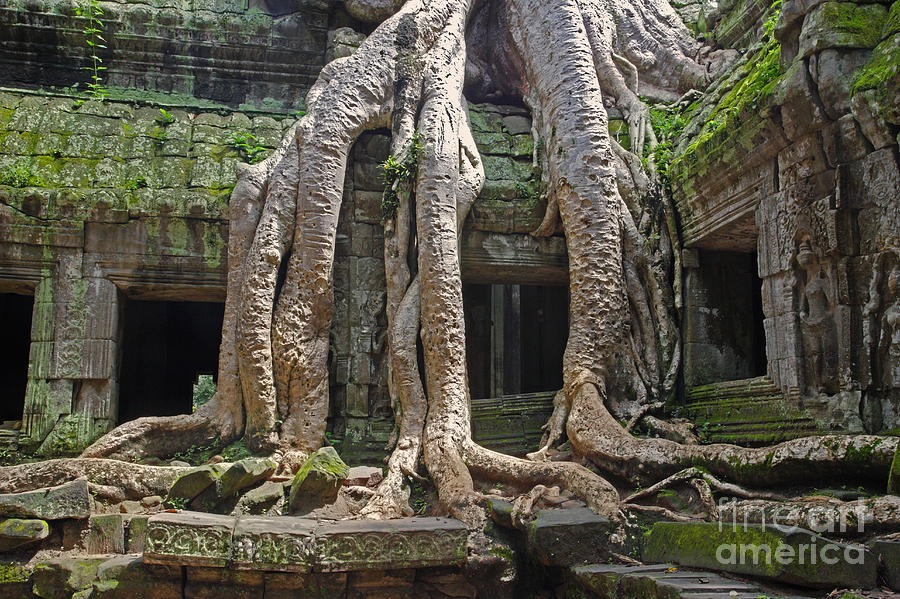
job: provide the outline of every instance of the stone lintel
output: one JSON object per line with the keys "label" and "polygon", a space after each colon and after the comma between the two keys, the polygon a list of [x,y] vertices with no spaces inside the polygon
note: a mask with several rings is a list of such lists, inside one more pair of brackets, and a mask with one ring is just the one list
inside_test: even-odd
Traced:
{"label": "stone lintel", "polygon": [[465,563],[468,531],[462,523],[454,519],[438,517],[408,518],[384,521],[356,520],[339,521],[320,525],[316,531],[317,570],[330,572],[377,569],[393,569],[456,565]]}
{"label": "stone lintel", "polygon": [[150,563],[225,567],[230,559],[232,535],[237,519],[233,517],[195,512],[182,511],[171,513],[162,513],[149,518],[144,551],[144,561]]}
{"label": "stone lintel", "polygon": [[468,531],[462,523],[454,519],[438,517],[405,518],[387,521],[355,520],[330,522],[289,516],[273,517],[236,517],[184,511],[154,515],[149,519],[143,561],[156,564],[225,567],[244,570],[261,570],[273,572],[332,572],[398,569],[458,565],[466,560]]}
{"label": "stone lintel", "polygon": [[238,519],[232,536],[231,561],[235,568],[275,571],[298,572],[307,572],[311,570],[314,562],[316,545],[314,536],[315,520],[287,516],[278,518],[272,517],[243,517]]}

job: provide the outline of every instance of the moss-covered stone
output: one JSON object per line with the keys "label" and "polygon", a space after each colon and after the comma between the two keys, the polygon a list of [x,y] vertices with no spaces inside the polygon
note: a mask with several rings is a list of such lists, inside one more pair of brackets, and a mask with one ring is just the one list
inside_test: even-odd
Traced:
{"label": "moss-covered stone", "polygon": [[651,563],[669,562],[691,567],[706,568],[765,578],[811,588],[832,588],[836,587],[871,588],[877,583],[877,560],[865,547],[846,545],[829,540],[800,528],[723,523],[685,523],[657,522],[645,535],[643,545],[643,561]]}
{"label": "moss-covered stone", "polygon": [[881,40],[882,25],[887,15],[887,8],[878,4],[858,4],[851,2],[826,2],[813,9],[806,17],[800,37],[800,56],[804,57],[828,48],[874,48]]}
{"label": "moss-covered stone", "polygon": [[887,494],[900,495],[900,444],[897,445],[892,463],[891,469],[889,474],[887,486]]}
{"label": "moss-covered stone", "polygon": [[332,447],[324,447],[313,453],[301,467],[292,480],[288,506],[290,513],[303,513],[320,506],[333,502],[336,498],[342,483],[349,475],[349,468]]}
{"label": "moss-covered stone", "polygon": [[49,535],[49,526],[46,521],[35,519],[17,519],[13,518],[0,521],[0,552],[11,551],[25,545],[31,544],[44,539]]}

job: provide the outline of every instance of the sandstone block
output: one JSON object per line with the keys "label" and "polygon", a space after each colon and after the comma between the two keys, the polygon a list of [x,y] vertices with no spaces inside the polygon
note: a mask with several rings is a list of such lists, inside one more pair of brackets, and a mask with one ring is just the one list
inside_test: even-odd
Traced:
{"label": "sandstone block", "polygon": [[254,485],[272,475],[277,465],[271,459],[247,458],[232,464],[221,476],[219,480],[219,495],[223,498],[229,498],[235,495],[241,490]]}
{"label": "sandstone block", "polygon": [[91,499],[88,489],[87,479],[81,478],[59,486],[44,488],[21,493],[7,494],[0,494],[0,515],[11,517],[36,518],[47,520],[67,519],[71,518],[80,519],[86,518],[91,514],[90,505]]}
{"label": "sandstone block", "polygon": [[316,523],[314,520],[293,517],[263,518],[245,517],[238,520],[232,539],[232,558],[234,566],[241,568],[280,571],[305,572],[311,569],[315,560],[315,539],[313,534]]}
{"label": "sandstone block", "polygon": [[349,469],[332,447],[325,447],[318,450],[310,456],[297,473],[292,481],[289,502],[290,513],[306,512],[310,510],[335,501],[340,487],[343,481],[349,475]]}
{"label": "sandstone block", "polygon": [[144,551],[144,559],[149,563],[209,566],[225,566],[230,556],[231,538],[236,519],[232,517],[194,512],[159,513],[149,519]]}
{"label": "sandstone block", "polygon": [[657,522],[643,539],[643,562],[670,562],[686,566],[711,569],[775,580],[808,588],[871,588],[877,584],[877,557],[865,547],[840,544],[803,529],[783,526],[741,525],[736,527],[714,523],[685,523]]}
{"label": "sandstone block", "polygon": [[125,553],[125,525],[124,516],[120,514],[108,514],[106,515],[94,515],[90,517],[86,546],[88,553],[94,554]]}
{"label": "sandstone block", "polygon": [[0,552],[5,552],[14,550],[22,546],[42,540],[49,535],[49,526],[46,521],[37,519],[19,519],[13,518],[0,521]]}

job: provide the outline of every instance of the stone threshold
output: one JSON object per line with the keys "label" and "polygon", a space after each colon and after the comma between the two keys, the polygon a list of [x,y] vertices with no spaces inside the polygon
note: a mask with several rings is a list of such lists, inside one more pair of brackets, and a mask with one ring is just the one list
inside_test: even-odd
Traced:
{"label": "stone threshold", "polygon": [[187,511],[160,513],[149,518],[143,556],[145,563],[175,566],[197,566],[281,572],[335,572],[396,569],[461,565],[466,561],[468,531],[459,520],[440,517],[417,517],[384,521],[368,520],[325,521],[289,516],[264,517],[256,516],[229,516]]}

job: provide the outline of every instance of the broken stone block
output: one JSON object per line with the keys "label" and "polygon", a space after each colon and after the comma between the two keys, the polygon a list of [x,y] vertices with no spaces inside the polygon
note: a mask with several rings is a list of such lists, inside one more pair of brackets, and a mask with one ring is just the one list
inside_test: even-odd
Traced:
{"label": "broken stone block", "polygon": [[136,515],[131,517],[127,523],[125,534],[126,534],[126,549],[127,553],[142,553],[144,549],[148,527],[149,516],[145,515]]}
{"label": "broken stone block", "polygon": [[234,517],[194,512],[160,513],[149,518],[143,558],[149,563],[224,567],[229,559],[232,534],[236,519]]}
{"label": "broken stone block", "polygon": [[80,557],[76,558],[61,557],[44,560],[35,566],[32,576],[34,594],[43,599],[61,599],[90,588],[92,583],[97,577],[98,566],[109,558],[90,558]]}
{"label": "broken stone block", "polygon": [[119,509],[121,513],[126,514],[133,514],[142,512],[144,508],[141,503],[142,502],[131,500],[127,500],[119,503]]}
{"label": "broken stone block", "polygon": [[643,538],[643,562],[670,562],[692,567],[706,568],[768,579],[810,588],[872,588],[877,582],[877,557],[863,546],[839,543],[800,528],[769,525],[731,525],[719,523],[689,523],[657,522]]}
{"label": "broken stone block", "polygon": [[0,597],[7,599],[33,599],[32,588],[32,584],[30,578],[30,574],[22,565],[14,563],[8,563],[3,565],[3,574],[0,578]]}
{"label": "broken stone block", "polygon": [[242,496],[236,507],[237,513],[241,514],[260,515],[266,514],[275,507],[284,497],[284,484],[274,481],[267,481],[258,487],[249,491]]}
{"label": "broken stone block", "polygon": [[900,444],[897,445],[894,456],[888,479],[887,490],[887,494],[900,495]]}
{"label": "broken stone block", "polygon": [[315,546],[314,529],[317,523],[313,520],[294,517],[265,518],[243,517],[238,520],[232,538],[232,561],[236,568],[276,571],[306,572],[311,569],[315,558]]}
{"label": "broken stone block", "polygon": [[219,478],[219,494],[221,498],[230,498],[234,496],[241,490],[252,486],[267,478],[273,474],[277,465],[273,460],[257,458],[247,458],[232,464]]}
{"label": "broken stone block", "polygon": [[312,454],[301,467],[292,480],[289,501],[289,513],[304,513],[335,501],[342,483],[349,473],[349,469],[337,453],[333,447],[323,447]]}
{"label": "broken stone block", "polygon": [[44,520],[73,519],[84,519],[90,515],[91,498],[89,493],[87,479],[80,478],[58,486],[44,488],[20,493],[6,494],[0,494],[0,516],[24,518],[36,518]]}
{"label": "broken stone block", "polygon": [[351,485],[366,486],[372,476],[381,477],[382,475],[381,468],[366,466],[354,466],[349,469],[348,477],[344,482],[345,485]]}
{"label": "broken stone block", "polygon": [[889,588],[900,592],[900,541],[876,541],[871,548],[873,552],[880,560],[884,566],[885,580]]}
{"label": "broken stone block", "polygon": [[4,520],[0,524],[0,552],[4,552],[11,551],[25,545],[33,543],[44,539],[49,535],[49,526],[46,521],[37,519],[19,519],[13,518]]}
{"label": "broken stone block", "polygon": [[569,574],[573,586],[589,591],[593,596],[606,597],[665,597],[671,599],[699,599],[699,597],[720,597],[724,599],[756,599],[767,596],[761,588],[744,582],[729,579],[710,572],[685,571],[662,564],[633,566],[596,564],[572,568]]}
{"label": "broken stone block", "polygon": [[121,555],[108,559],[97,565],[96,579],[91,585],[90,590],[83,592],[91,599],[169,599],[182,596],[180,569],[169,568],[144,563],[141,557]]}
{"label": "broken stone block", "polygon": [[468,531],[460,521],[439,517],[422,518],[407,518],[384,521],[348,520],[321,523],[315,531],[316,547],[316,570],[327,572],[459,565],[466,561]]}
{"label": "broken stone block", "polygon": [[222,474],[223,468],[217,465],[207,465],[192,469],[175,480],[166,498],[166,505],[178,508],[184,508],[193,499],[199,495],[216,482]]}
{"label": "broken stone block", "polygon": [[88,553],[93,554],[125,553],[125,527],[123,514],[109,514],[107,515],[94,515],[90,517],[87,537],[85,545]]}
{"label": "broken stone block", "polygon": [[607,539],[614,527],[608,519],[594,513],[588,508],[577,507],[570,509],[559,509],[537,510],[527,530],[527,542],[533,553],[542,564],[549,566],[567,566],[601,562],[608,560]]}
{"label": "broken stone block", "polygon": [[155,495],[142,498],[140,502],[143,507],[147,508],[151,508],[159,506],[163,502],[162,497]]}

